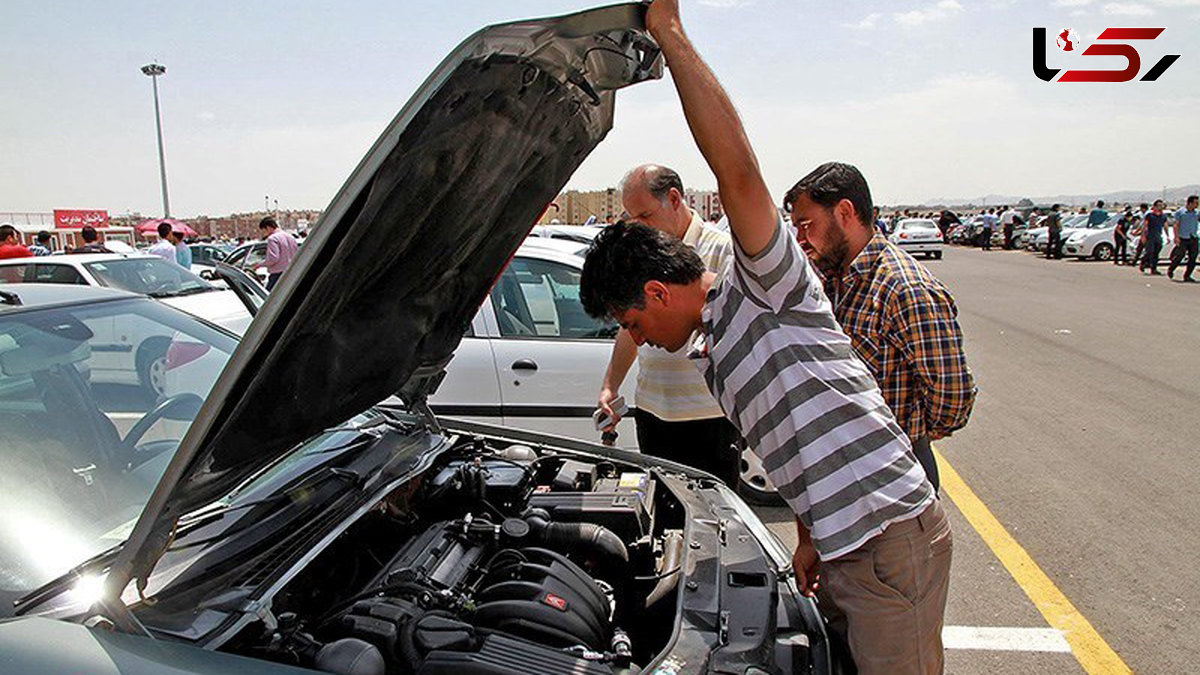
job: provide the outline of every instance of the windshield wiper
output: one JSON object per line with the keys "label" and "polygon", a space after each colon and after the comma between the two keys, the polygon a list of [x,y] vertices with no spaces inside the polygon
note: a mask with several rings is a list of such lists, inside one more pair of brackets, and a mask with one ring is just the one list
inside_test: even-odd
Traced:
{"label": "windshield wiper", "polygon": [[111,563],[124,544],[122,542],[88,559],[72,568],[62,575],[42,585],[13,602],[15,616],[23,615],[32,607],[39,605],[69,589],[73,584],[82,578],[94,568],[102,568]]}
{"label": "windshield wiper", "polygon": [[150,297],[155,298],[177,297],[190,295],[212,291],[218,289],[211,287],[194,287],[177,290],[166,290],[150,292],[146,294]]}

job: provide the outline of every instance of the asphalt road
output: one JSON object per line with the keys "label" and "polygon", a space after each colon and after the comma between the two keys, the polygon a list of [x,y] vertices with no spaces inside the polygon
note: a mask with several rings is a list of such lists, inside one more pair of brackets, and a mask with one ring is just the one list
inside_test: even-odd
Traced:
{"label": "asphalt road", "polygon": [[[974,493],[1124,663],[1138,673],[1194,673],[1200,659],[1200,462],[1200,285],[1186,285],[1100,262],[1048,261],[1023,252],[949,248],[943,260],[926,263],[954,293],[979,394],[969,426],[935,445]],[[985,538],[971,526],[952,498],[948,499],[956,540],[947,625],[971,627],[1013,627],[1033,631],[1052,627],[1031,600],[1046,594],[1007,570]],[[1011,650],[947,649],[947,672],[1032,673],[1082,672],[1072,653],[1023,648],[1019,637]],[[784,538],[794,541],[787,511],[765,508],[763,515]]]}

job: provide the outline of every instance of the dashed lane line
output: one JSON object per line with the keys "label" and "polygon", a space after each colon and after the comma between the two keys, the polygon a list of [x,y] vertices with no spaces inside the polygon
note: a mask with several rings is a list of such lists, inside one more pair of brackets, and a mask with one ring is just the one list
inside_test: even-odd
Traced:
{"label": "dashed lane line", "polygon": [[1037,608],[1051,627],[1061,632],[1076,659],[1086,672],[1092,675],[1133,673],[1128,666],[1042,570],[1027,552],[1012,536],[935,447],[933,451],[938,462],[942,488],[986,543]]}

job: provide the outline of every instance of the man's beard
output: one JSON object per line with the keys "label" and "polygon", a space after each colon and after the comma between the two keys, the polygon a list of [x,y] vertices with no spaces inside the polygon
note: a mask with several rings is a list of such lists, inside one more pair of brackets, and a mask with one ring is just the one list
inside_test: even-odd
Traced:
{"label": "man's beard", "polygon": [[831,242],[828,250],[823,252],[817,250],[811,246],[804,246],[811,260],[820,273],[827,279],[839,279],[847,265],[849,261],[849,244],[843,233],[835,230],[836,240]]}

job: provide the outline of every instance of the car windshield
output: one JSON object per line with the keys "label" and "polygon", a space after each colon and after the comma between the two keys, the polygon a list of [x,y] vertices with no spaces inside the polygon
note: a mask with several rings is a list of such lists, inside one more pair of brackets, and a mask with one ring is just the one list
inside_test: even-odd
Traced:
{"label": "car windshield", "polygon": [[85,266],[102,285],[117,288],[135,293],[162,296],[187,294],[215,290],[213,286],[200,277],[177,265],[157,257],[145,257],[108,260],[88,263]]}
{"label": "car windshield", "polygon": [[0,522],[0,592],[26,592],[58,577],[81,562],[125,540],[208,393],[236,345],[235,339],[184,313],[144,297],[19,311],[0,317],[0,481],[4,515]]}

